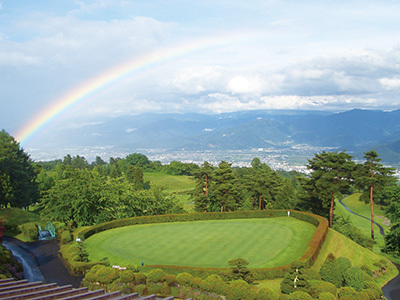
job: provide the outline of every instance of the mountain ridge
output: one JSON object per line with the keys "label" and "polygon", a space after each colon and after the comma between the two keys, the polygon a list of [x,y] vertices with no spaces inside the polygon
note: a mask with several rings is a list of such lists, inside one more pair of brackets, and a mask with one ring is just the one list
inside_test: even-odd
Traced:
{"label": "mountain ridge", "polygon": [[382,159],[389,163],[399,163],[400,153],[400,110],[389,111],[354,109],[342,112],[317,111],[275,110],[253,110],[209,115],[197,113],[148,113],[132,116],[122,116],[98,122],[89,123],[76,129],[66,128],[57,130],[52,136],[48,136],[40,142],[44,145],[66,145],[79,147],[102,146],[110,145],[127,149],[147,149],[154,148],[170,150],[241,150],[262,148],[279,149],[302,145],[318,147],[329,147],[341,150],[351,151],[356,156],[361,158],[364,152],[373,149],[380,150]]}

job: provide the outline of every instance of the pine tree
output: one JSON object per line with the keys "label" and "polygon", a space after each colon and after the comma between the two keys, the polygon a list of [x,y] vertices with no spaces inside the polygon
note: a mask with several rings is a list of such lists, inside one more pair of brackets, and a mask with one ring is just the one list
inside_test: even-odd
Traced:
{"label": "pine tree", "polygon": [[214,175],[214,182],[215,182],[213,190],[216,200],[219,204],[220,210],[221,212],[234,210],[238,207],[241,200],[241,196],[238,189],[237,179],[234,172],[229,163],[222,161],[219,165],[218,169],[215,170]]}
{"label": "pine tree", "polygon": [[366,160],[363,165],[358,164],[355,172],[356,182],[357,186],[358,186],[364,190],[363,194],[360,196],[360,200],[364,200],[366,203],[370,202],[371,218],[371,238],[374,239],[374,198],[376,200],[382,198],[383,189],[387,186],[395,184],[396,180],[393,176],[394,172],[394,168],[385,167],[380,163],[381,159],[375,150],[370,151],[365,153],[364,157]]}
{"label": "pine tree", "polygon": [[311,286],[308,280],[308,278],[304,271],[305,271],[304,263],[299,261],[292,263],[290,267],[285,274],[284,279],[281,283],[281,292],[285,294],[289,294],[296,291],[300,291],[308,293]]}
{"label": "pine tree", "polygon": [[[323,209],[325,215],[325,209],[329,207],[329,220],[330,227],[332,227],[334,206],[334,200],[336,196],[341,196],[341,193],[348,191],[349,187],[353,180],[352,174],[356,165],[352,160],[352,156],[344,152],[326,152],[324,151],[320,154],[315,154],[315,157],[309,161],[307,168],[312,171],[310,178],[303,183],[305,183],[304,188],[310,194],[305,198],[310,200],[320,202],[317,207]],[[321,213],[314,211],[315,207],[310,205],[311,210],[316,213]]]}

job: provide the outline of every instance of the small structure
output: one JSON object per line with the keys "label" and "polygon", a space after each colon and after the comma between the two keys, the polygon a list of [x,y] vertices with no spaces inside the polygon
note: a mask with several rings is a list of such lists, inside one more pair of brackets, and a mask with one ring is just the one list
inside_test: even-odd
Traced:
{"label": "small structure", "polygon": [[54,225],[50,222],[48,222],[43,230],[42,230],[40,226],[38,226],[39,234],[39,240],[47,240],[54,239],[56,236],[56,231]]}

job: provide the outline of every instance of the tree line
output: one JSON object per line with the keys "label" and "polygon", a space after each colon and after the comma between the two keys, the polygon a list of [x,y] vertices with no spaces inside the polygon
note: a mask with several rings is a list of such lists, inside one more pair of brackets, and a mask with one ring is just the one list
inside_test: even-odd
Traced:
{"label": "tree line", "polygon": [[[110,220],[135,216],[171,213],[184,213],[183,205],[160,187],[152,186],[143,180],[143,172],[163,172],[167,174],[193,176],[195,184],[191,197],[196,211],[224,211],[266,209],[294,209],[311,212],[327,218],[332,228],[334,220],[334,200],[355,192],[361,192],[360,200],[370,203],[372,221],[374,217],[373,206],[374,202],[384,206],[388,217],[392,223],[392,229],[386,237],[386,251],[400,255],[400,247],[397,242],[400,237],[400,189],[393,169],[382,164],[378,154],[373,150],[366,152],[362,162],[355,162],[352,156],[344,152],[326,152],[318,153],[308,161],[307,167],[310,171],[308,175],[292,172],[282,172],[273,170],[257,158],[253,159],[250,167],[234,167],[226,161],[221,161],[217,167],[205,161],[201,166],[174,161],[166,165],[151,161],[143,154],[134,153],[124,158],[110,158],[108,163],[99,157],[90,165],[84,157],[67,155],[63,159],[49,162],[33,162],[29,156],[11,136],[3,130],[0,134],[0,207],[27,207],[36,203],[42,214],[51,219],[77,226],[90,225]],[[374,225],[371,221],[371,238],[374,239]]]}

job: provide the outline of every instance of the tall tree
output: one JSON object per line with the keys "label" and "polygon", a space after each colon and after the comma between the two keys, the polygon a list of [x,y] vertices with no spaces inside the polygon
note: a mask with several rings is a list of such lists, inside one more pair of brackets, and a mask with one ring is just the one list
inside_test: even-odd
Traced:
{"label": "tall tree", "polygon": [[241,198],[241,196],[238,190],[237,179],[233,170],[230,164],[225,161],[222,161],[217,168],[214,173],[214,180],[215,184],[213,189],[216,200],[219,204],[221,212],[235,210],[239,205]]}
{"label": "tall tree", "polygon": [[265,208],[265,200],[267,191],[268,175],[271,171],[269,167],[261,163],[260,159],[256,157],[252,160],[251,165],[252,167],[246,175],[244,179],[244,185],[247,191],[249,196],[253,199],[253,210],[255,207],[255,203],[257,202],[258,209],[261,210]]}
{"label": "tall tree", "polygon": [[391,185],[395,184],[396,180],[393,176],[394,172],[394,168],[385,167],[380,163],[381,159],[375,150],[371,150],[371,151],[364,153],[365,163],[362,165],[358,163],[355,173],[355,179],[356,185],[363,189],[364,191],[360,197],[360,200],[364,200],[365,203],[370,203],[371,217],[371,238],[374,239],[374,199],[377,200],[382,198],[382,193],[385,187]]}
{"label": "tall tree", "polygon": [[308,161],[307,169],[311,170],[311,175],[305,186],[311,192],[314,201],[317,200],[323,203],[318,207],[329,207],[329,221],[330,227],[332,227],[334,206],[334,198],[341,195],[341,193],[347,192],[353,180],[352,174],[356,165],[352,160],[352,156],[344,152],[326,152],[324,151],[320,154],[315,154],[314,158]]}
{"label": "tall tree", "polygon": [[195,188],[192,197],[195,203],[196,211],[203,211],[212,210],[210,206],[210,197],[211,199],[210,190],[210,186],[212,183],[214,167],[206,161],[205,161],[199,169],[193,171],[193,175],[195,180]]}
{"label": "tall tree", "polygon": [[133,185],[135,190],[141,190],[143,189],[144,179],[144,175],[142,169],[138,163],[133,173]]}
{"label": "tall tree", "polygon": [[36,170],[29,156],[20,146],[13,137],[3,130],[0,133],[0,206],[6,207],[10,205],[14,207],[26,207],[36,202],[39,198],[38,185],[36,181],[38,170]]}

